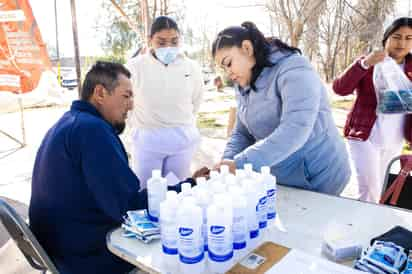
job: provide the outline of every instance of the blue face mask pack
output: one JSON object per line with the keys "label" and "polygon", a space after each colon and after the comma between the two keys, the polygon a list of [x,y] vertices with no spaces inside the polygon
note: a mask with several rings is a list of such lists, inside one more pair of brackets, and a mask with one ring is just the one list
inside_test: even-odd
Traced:
{"label": "blue face mask pack", "polygon": [[375,241],[372,246],[365,250],[363,252],[360,259],[355,262],[354,268],[360,270],[375,274],[399,274],[400,269],[404,264],[407,258],[407,257],[403,248],[391,242]]}
{"label": "blue face mask pack", "polygon": [[158,60],[163,63],[163,64],[168,65],[174,61],[176,59],[179,52],[179,48],[175,47],[161,47],[163,48],[159,48],[155,49],[155,54]]}
{"label": "blue face mask pack", "polygon": [[124,229],[123,234],[124,237],[132,238],[133,237],[138,239],[146,243],[148,243],[155,239],[160,239],[160,230],[159,226],[155,223],[151,222],[148,217],[146,210],[135,210],[131,211],[127,211],[127,216],[123,217],[124,221],[121,227]]}

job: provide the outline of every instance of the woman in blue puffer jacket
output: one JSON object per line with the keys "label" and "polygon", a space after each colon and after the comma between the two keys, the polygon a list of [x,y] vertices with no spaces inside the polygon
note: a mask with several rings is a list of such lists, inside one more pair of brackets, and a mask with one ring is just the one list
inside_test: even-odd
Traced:
{"label": "woman in blue puffer jacket", "polygon": [[228,165],[232,173],[246,163],[252,163],[255,170],[259,171],[262,166],[270,166],[272,174],[276,175],[278,183],[336,195],[341,193],[349,180],[351,174],[347,150],[333,120],[325,87],[318,75],[307,59],[300,55],[300,50],[289,46],[276,38],[269,42],[252,22],[245,22],[241,26],[229,27],[219,33],[212,46],[212,53],[216,63],[224,69],[235,84],[237,104],[237,122],[225,149],[222,161],[215,166]]}

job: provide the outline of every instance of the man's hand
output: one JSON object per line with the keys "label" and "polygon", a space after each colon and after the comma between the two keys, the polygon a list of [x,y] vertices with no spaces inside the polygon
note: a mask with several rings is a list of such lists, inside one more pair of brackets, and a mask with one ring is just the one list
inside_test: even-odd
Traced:
{"label": "man's hand", "polygon": [[220,171],[220,167],[223,165],[225,165],[229,167],[229,172],[233,174],[235,174],[236,169],[236,165],[234,161],[232,160],[227,159],[223,159],[220,163],[216,164],[213,169],[216,170]]}
{"label": "man's hand", "polygon": [[210,169],[206,167],[203,167],[201,168],[194,172],[194,173],[192,177],[194,179],[195,179],[199,177],[206,177],[204,178],[208,179],[210,171]]}

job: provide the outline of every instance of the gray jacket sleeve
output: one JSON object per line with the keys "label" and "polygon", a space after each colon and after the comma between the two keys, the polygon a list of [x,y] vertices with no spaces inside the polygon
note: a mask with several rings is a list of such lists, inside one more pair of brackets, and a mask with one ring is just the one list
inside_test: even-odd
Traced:
{"label": "gray jacket sleeve", "polygon": [[[246,148],[253,144],[255,141],[254,137],[249,133],[247,129],[244,125],[241,121],[240,121],[238,113],[236,116],[236,120],[234,128],[232,132],[232,134],[227,144],[226,145],[225,150],[223,156],[224,159],[233,159],[235,156]],[[243,164],[242,167],[243,169]]]}
{"label": "gray jacket sleeve", "polygon": [[272,166],[280,163],[303,146],[311,135],[315,123],[319,113],[321,91],[323,87],[320,79],[307,60],[299,56],[289,60],[284,64],[277,78],[273,80],[277,82],[268,86],[274,89],[273,92],[279,92],[282,103],[282,110],[280,124],[269,136],[248,147],[234,157],[235,162],[237,167],[241,167],[247,162],[253,163],[255,169],[259,170],[261,166],[267,165]]}

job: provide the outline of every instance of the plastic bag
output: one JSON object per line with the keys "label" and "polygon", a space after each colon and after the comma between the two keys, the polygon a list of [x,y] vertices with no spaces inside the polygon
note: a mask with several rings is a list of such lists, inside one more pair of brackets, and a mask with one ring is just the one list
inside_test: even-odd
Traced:
{"label": "plastic bag", "polygon": [[383,61],[375,65],[373,75],[373,82],[377,97],[377,113],[383,113],[387,114],[396,113],[412,113],[412,83],[406,76],[399,65],[390,57],[386,57]]}

